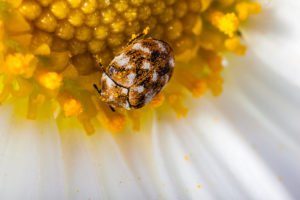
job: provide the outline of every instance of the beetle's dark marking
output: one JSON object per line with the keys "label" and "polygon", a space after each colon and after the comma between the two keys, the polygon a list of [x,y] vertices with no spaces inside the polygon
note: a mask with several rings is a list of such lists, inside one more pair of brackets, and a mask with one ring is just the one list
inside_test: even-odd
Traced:
{"label": "beetle's dark marking", "polygon": [[151,52],[151,59],[150,57],[151,62],[155,62],[158,57],[159,57],[161,53],[158,51],[155,51]]}
{"label": "beetle's dark marking", "polygon": [[167,65],[161,68],[157,71],[160,77],[161,76],[162,76],[170,72],[170,68],[169,65]]}

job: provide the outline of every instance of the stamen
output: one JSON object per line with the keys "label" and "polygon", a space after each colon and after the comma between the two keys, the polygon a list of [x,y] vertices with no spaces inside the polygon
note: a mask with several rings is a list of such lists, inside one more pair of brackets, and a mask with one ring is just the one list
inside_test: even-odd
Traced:
{"label": "stamen", "polygon": [[64,104],[63,102],[63,107],[64,113],[66,117],[77,116],[83,112],[83,109],[81,103],[75,99],[71,99],[73,98],[65,100]]}
{"label": "stamen", "polygon": [[126,118],[124,114],[117,112],[119,111],[113,112],[111,111],[107,105],[104,106],[100,104],[99,99],[93,97],[92,100],[97,110],[99,111],[96,117],[99,122],[105,127],[112,132],[115,132],[113,133],[119,132],[123,130],[125,126]]}
{"label": "stamen", "polygon": [[207,90],[207,84],[205,79],[202,79],[198,78],[191,73],[187,73],[187,71],[185,74],[181,74],[181,75],[182,76],[177,78],[180,79],[180,83],[187,89],[191,92],[194,97],[199,97],[203,95]]}
{"label": "stamen", "polygon": [[59,88],[61,86],[62,82],[62,76],[55,72],[45,72],[47,73],[42,73],[38,78],[40,84],[46,88],[50,90],[55,90]]}
{"label": "stamen", "polygon": [[152,100],[149,105],[153,108],[156,108],[162,106],[163,102],[164,104],[165,99],[165,95],[163,93],[159,93],[159,94],[155,96]]}
{"label": "stamen", "polygon": [[250,14],[257,14],[261,12],[261,5],[259,3],[255,2],[239,2],[235,7],[236,10],[238,14],[239,19],[243,21],[244,21],[248,18]]}
{"label": "stamen", "polygon": [[177,94],[173,93],[175,94],[169,94],[167,97],[167,99],[172,108],[176,113],[178,118],[186,117],[186,116],[188,113],[188,109],[183,105],[182,100],[182,96],[181,94]]}
{"label": "stamen", "polygon": [[224,44],[225,46],[228,50],[233,52],[239,55],[244,55],[246,52],[246,47],[242,44],[241,43],[240,38],[236,37],[232,37],[234,38],[230,38],[224,41],[226,42]]}
{"label": "stamen", "polygon": [[46,98],[44,95],[40,94],[32,93],[34,94],[31,94],[29,98],[28,105],[27,118],[30,119],[36,119],[37,115],[38,112],[41,105],[45,102],[45,98]]}
{"label": "stamen", "polygon": [[31,54],[25,54],[25,55],[18,53],[14,54],[10,54],[6,57],[5,62],[3,66],[0,66],[0,68],[4,68],[2,70],[13,75],[22,75],[28,78],[31,77],[36,67],[36,61],[35,57]]}
{"label": "stamen", "polygon": [[78,117],[78,118],[80,122],[83,126],[83,127],[88,135],[92,135],[95,131],[95,129],[92,123],[91,122],[91,118],[85,114],[83,114]]}
{"label": "stamen", "polygon": [[129,111],[128,113],[127,111],[127,116],[128,116],[132,124],[132,129],[135,131],[140,131],[141,123],[141,121],[140,120],[142,115],[140,111]]}
{"label": "stamen", "polygon": [[239,21],[235,13],[231,13],[223,14],[223,13],[219,11],[215,11],[211,13],[209,17],[212,24],[222,32],[230,37],[234,37],[233,36],[238,29],[239,25]]}
{"label": "stamen", "polygon": [[[127,122],[131,122],[133,130],[139,130],[144,121],[156,109],[158,114],[170,110],[174,110],[178,117],[187,116],[188,110],[183,101],[189,96],[199,97],[210,91],[215,95],[220,95],[222,91],[223,81],[222,75],[223,69],[222,63],[224,52],[232,52],[238,55],[245,55],[246,48],[239,33],[240,26],[250,15],[259,13],[261,9],[260,4],[249,0],[238,1],[234,0],[137,0],[120,0],[116,1],[98,0],[11,0],[3,2],[0,2],[0,103],[7,101],[13,102],[28,101],[28,105],[24,105],[24,109],[28,110],[27,117],[35,120],[41,112],[45,116],[55,116],[58,123],[64,120],[78,120],[88,134],[95,133],[97,123],[112,132],[119,132],[125,129]],[[101,79],[102,73],[113,59],[118,57],[130,39],[142,35],[168,42],[174,51],[175,60],[174,75],[161,93],[154,97],[148,106],[136,111],[126,111],[121,108],[116,108],[116,112],[112,112],[102,98],[91,86],[96,83],[101,88]],[[127,64],[123,62],[125,67],[133,69],[134,63]],[[158,81],[160,77],[157,72],[151,81]],[[44,109],[49,104],[56,105],[54,109]],[[100,62],[104,66],[100,71],[99,66]],[[144,65],[145,70],[152,67]]]}

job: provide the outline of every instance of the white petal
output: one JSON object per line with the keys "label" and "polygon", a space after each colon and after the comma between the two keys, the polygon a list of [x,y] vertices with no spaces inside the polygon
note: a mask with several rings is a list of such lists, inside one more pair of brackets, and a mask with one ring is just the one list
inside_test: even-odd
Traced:
{"label": "white petal", "polygon": [[58,132],[53,120],[45,125],[39,125],[35,122],[16,118],[11,116],[12,110],[7,106],[1,106],[0,109],[1,114],[0,165],[0,199],[42,199],[52,197],[56,199],[62,199],[65,197],[64,178],[65,172],[64,174],[61,150],[61,145],[58,138]]}
{"label": "white petal", "polygon": [[285,2],[274,0],[267,4],[272,11],[267,11],[248,27],[244,33],[245,40],[250,44],[249,53],[245,58],[236,58],[228,60],[233,69],[227,69],[226,78],[225,93],[219,98],[197,100],[196,108],[192,109],[188,118],[174,122],[175,119],[165,121],[155,118],[149,128],[142,133],[130,133],[114,137],[103,130],[88,138],[80,129],[59,133],[54,121],[45,124],[15,119],[9,106],[0,107],[0,199],[204,199],[300,199],[299,187],[300,183],[300,135],[300,114],[299,69],[297,60],[300,56],[298,48],[300,31],[297,20],[299,19],[299,3],[289,0]]}
{"label": "white petal", "polygon": [[244,36],[247,42],[251,45],[250,49],[256,57],[252,59],[261,61],[265,67],[273,69],[275,73],[279,74],[289,80],[300,88],[300,81],[299,77],[300,69],[299,65],[300,61],[300,52],[299,48],[300,42],[300,27],[299,23],[300,15],[300,5],[299,1],[291,0],[262,0],[264,6],[261,14],[253,17],[250,21],[250,23],[245,26]]}

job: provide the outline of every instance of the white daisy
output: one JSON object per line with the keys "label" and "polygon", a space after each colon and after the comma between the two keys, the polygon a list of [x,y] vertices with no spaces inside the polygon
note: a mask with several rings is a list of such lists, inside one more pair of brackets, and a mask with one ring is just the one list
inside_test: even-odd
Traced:
{"label": "white daisy", "polygon": [[[225,71],[225,86],[223,94],[217,98],[205,97],[199,100],[191,100],[190,104],[193,108],[185,119],[163,119],[158,115],[151,116],[147,126],[142,132],[116,135],[104,130],[97,130],[96,134],[88,136],[75,124],[71,124],[67,129],[60,130],[54,120],[33,121],[17,118],[11,105],[0,106],[0,199],[164,199],[300,199],[300,193],[298,187],[300,183],[300,136],[299,112],[300,102],[299,60],[300,56],[299,45],[300,26],[298,20],[300,16],[300,3],[290,0],[285,2],[274,0],[263,3],[264,11],[261,15],[251,19],[241,32],[249,48],[247,56],[239,58],[228,55],[226,61],[229,67]],[[68,124],[68,119],[62,123]]]}

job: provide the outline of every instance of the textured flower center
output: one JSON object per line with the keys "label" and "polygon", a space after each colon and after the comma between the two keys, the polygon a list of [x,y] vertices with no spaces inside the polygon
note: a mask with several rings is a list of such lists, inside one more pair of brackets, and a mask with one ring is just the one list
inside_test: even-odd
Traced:
{"label": "textured flower center", "polygon": [[[186,116],[187,110],[183,101],[185,97],[191,95],[199,97],[209,90],[216,96],[222,92],[222,52],[229,51],[242,55],[246,49],[242,43],[238,33],[238,29],[241,22],[247,19],[250,14],[259,12],[260,8],[259,4],[247,1],[223,0],[214,2],[210,0],[22,0],[0,1],[0,62],[1,86],[0,101],[27,101],[27,117],[32,118],[37,118],[44,112],[51,114],[58,113],[57,118],[62,119],[75,117],[81,122],[88,133],[93,133],[95,125],[100,124],[113,131],[119,131],[123,129],[127,121],[131,121],[134,128],[138,129],[140,121],[147,112],[151,112],[154,108],[161,111],[174,110],[178,116]],[[141,110],[133,111],[125,111],[121,109],[114,113],[103,103],[99,101],[98,95],[93,89],[92,84],[100,81],[101,73],[97,66],[101,62],[105,67],[133,36],[140,33],[147,27],[150,29],[149,36],[166,41],[173,47],[176,57],[176,69],[173,79],[163,92],[156,97],[150,104]],[[43,109],[43,105],[49,105],[49,101],[52,109]]]}

